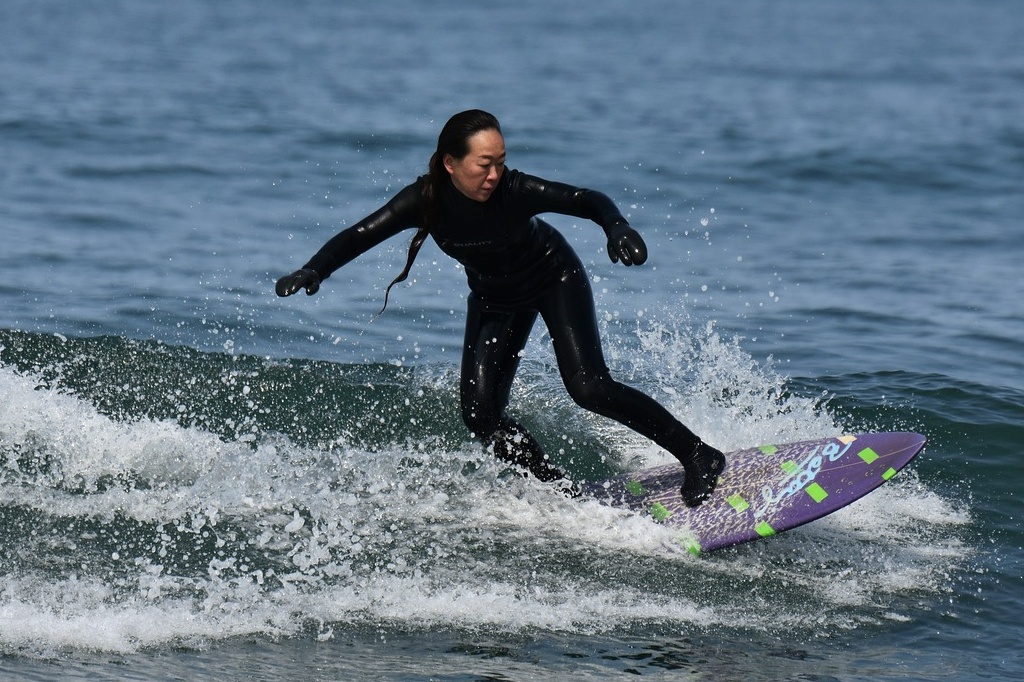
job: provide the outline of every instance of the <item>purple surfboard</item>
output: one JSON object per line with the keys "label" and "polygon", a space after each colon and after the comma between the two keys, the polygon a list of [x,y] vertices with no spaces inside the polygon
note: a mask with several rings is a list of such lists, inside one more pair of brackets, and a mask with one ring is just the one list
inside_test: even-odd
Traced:
{"label": "purple surfboard", "polygon": [[604,482],[587,484],[586,493],[610,505],[635,510],[682,530],[680,540],[691,552],[698,554],[770,536],[825,516],[857,500],[888,480],[913,459],[925,444],[925,438],[917,433],[891,432],[862,434],[759,447],[726,453],[727,463],[715,492],[709,500],[697,508],[686,507],[678,493],[683,481],[683,469],[677,464],[665,465],[633,473]]}

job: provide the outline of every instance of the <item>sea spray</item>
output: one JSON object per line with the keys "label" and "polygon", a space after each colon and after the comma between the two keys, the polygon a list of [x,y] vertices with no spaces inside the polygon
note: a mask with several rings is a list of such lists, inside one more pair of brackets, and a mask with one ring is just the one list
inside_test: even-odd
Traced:
{"label": "sea spray", "polygon": [[[464,433],[455,410],[451,369],[444,367],[343,366],[222,354],[108,338],[78,340],[9,332],[0,353],[0,491],[4,495],[0,588],[0,637],[6,650],[38,654],[67,648],[129,651],[175,643],[189,645],[241,635],[332,637],[339,627],[464,628],[505,632],[623,633],[652,625],[679,634],[738,628],[813,637],[824,617],[833,631],[879,620],[911,617],[920,598],[947,590],[942,578],[969,554],[958,533],[969,517],[911,477],[900,477],[879,493],[817,525],[698,560],[681,548],[672,529],[594,501],[569,499],[556,489],[510,471]],[[786,392],[785,381],[709,330],[695,336],[657,332],[642,341],[645,352],[626,373],[657,375],[645,388],[660,387],[671,409],[707,425],[712,440],[812,433],[833,425],[827,411],[813,399]],[[514,402],[579,477],[620,470],[665,457],[657,449],[577,409],[543,361],[525,362]],[[887,513],[895,498],[915,507],[915,514]],[[744,435],[730,433],[729,422],[740,422]]]}

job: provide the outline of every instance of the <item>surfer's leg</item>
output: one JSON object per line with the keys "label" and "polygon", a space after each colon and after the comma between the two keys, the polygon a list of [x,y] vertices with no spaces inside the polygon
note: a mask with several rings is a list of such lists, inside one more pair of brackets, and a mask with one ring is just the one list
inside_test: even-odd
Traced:
{"label": "surfer's leg", "polygon": [[638,390],[616,381],[610,375],[602,351],[590,285],[581,267],[567,275],[547,294],[539,308],[551,335],[561,375],[569,393],[575,402],[585,409],[615,420],[645,436],[674,455],[687,471],[681,494],[688,505],[697,506],[711,496],[726,460],[721,452],[704,443],[657,401]]}
{"label": "surfer's leg", "polygon": [[463,420],[471,431],[502,460],[528,469],[534,476],[543,481],[561,480],[565,473],[549,463],[540,445],[523,426],[508,416],[506,412],[516,371],[524,348],[537,315],[536,311],[506,312],[486,310],[476,297],[471,294],[468,304],[465,340],[461,368],[460,397]]}

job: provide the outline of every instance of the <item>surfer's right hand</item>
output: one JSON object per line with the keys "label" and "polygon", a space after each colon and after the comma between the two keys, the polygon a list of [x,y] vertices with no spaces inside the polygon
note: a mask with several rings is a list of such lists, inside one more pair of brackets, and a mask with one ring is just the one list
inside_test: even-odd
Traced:
{"label": "surfer's right hand", "polygon": [[318,274],[314,270],[306,268],[298,270],[277,280],[275,289],[278,296],[283,297],[289,296],[299,291],[300,289],[305,288],[307,295],[313,295],[319,290],[320,284],[320,279]]}

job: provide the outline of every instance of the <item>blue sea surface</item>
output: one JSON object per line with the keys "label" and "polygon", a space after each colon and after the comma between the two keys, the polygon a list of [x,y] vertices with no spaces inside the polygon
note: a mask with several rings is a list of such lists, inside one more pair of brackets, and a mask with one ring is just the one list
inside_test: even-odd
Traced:
{"label": "blue sea surface", "polygon": [[[6,0],[0,21],[0,679],[591,680],[626,674],[659,679],[981,680],[1022,678],[1024,418],[1024,15],[1012,0],[785,0],[463,3],[229,0],[34,2]],[[473,106],[493,111],[503,123],[511,168],[608,193],[647,240],[652,258],[641,268],[611,264],[598,226],[566,216],[546,216],[579,251],[593,284],[607,358],[615,376],[652,394],[707,441],[726,450],[850,432],[912,430],[928,436],[927,449],[890,483],[834,515],[770,539],[693,558],[670,527],[510,474],[468,436],[459,416],[457,382],[466,292],[464,272],[429,242],[382,316],[383,290],[403,266],[409,236],[394,238],[333,274],[316,296],[275,297],[272,283],[425,171],[441,125],[453,113]],[[538,324],[528,346],[510,407],[574,479],[592,480],[673,460],[649,441],[575,406],[560,383],[546,331]]]}

